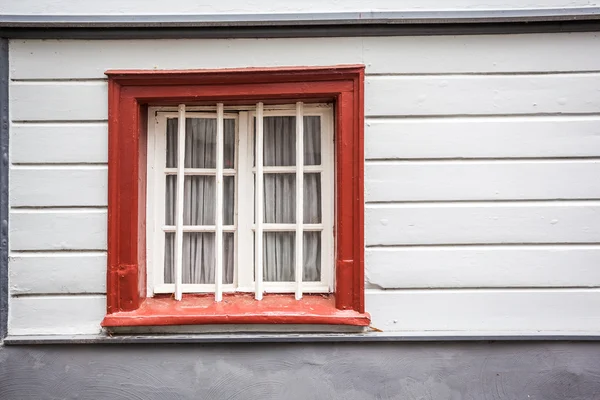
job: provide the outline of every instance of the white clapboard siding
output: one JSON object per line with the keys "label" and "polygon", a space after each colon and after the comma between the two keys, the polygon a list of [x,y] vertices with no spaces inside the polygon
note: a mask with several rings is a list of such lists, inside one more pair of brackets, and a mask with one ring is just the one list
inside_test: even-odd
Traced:
{"label": "white clapboard siding", "polygon": [[568,245],[562,246],[520,246],[509,245],[505,246],[438,246],[391,248],[368,248],[365,255],[365,276],[368,285],[383,289],[406,288],[462,288],[497,287],[584,287],[600,286],[600,269],[598,263],[600,259],[600,246],[591,245],[587,246]]}
{"label": "white clapboard siding", "polygon": [[15,82],[11,83],[9,92],[12,121],[68,121],[103,120],[107,119],[108,96],[107,83],[103,81],[94,81],[88,82],[74,81],[72,82]]}
{"label": "white clapboard siding", "polygon": [[90,295],[88,296],[44,296],[11,298],[9,305],[9,335],[56,334],[98,334],[101,330],[100,323],[106,312],[106,295]]}
{"label": "white clapboard siding", "polygon": [[12,251],[21,250],[106,250],[107,242],[107,215],[106,210],[83,209],[79,210],[12,210],[10,216],[10,247]]}
{"label": "white clapboard siding", "polygon": [[[271,66],[365,64],[367,74],[480,73],[582,71],[600,71],[600,52],[589,51],[600,46],[600,34],[591,32],[554,34],[434,36],[404,37],[257,39],[221,40],[218,39],[161,40],[158,48],[155,41],[137,40],[93,41],[69,40],[53,41],[31,40],[14,40],[10,42],[11,61],[10,72],[12,79],[69,79],[104,78],[106,69],[178,69],[201,68],[231,68],[252,66]],[[561,57],[556,57],[557,50],[561,52]],[[45,68],[38,68],[41,61]],[[77,66],[70,69],[64,65]]]}
{"label": "white clapboard siding", "polygon": [[106,123],[13,123],[10,128],[10,152],[12,164],[26,163],[30,164],[39,163],[106,163],[108,159],[108,129]]}
{"label": "white clapboard siding", "polygon": [[12,254],[10,258],[10,270],[9,278],[11,295],[34,294],[66,294],[89,293],[106,293],[106,279],[107,261],[105,253],[96,252],[92,253],[76,252],[42,253],[22,253]]}
{"label": "white clapboard siding", "polygon": [[10,172],[10,203],[12,207],[25,206],[107,206],[107,166],[72,166],[66,167],[28,166],[26,167],[13,167]]}
{"label": "white clapboard siding", "polygon": [[600,242],[600,206],[598,202],[568,202],[561,204],[551,202],[509,203],[474,203],[442,204],[437,203],[417,205],[407,204],[391,204],[367,205],[365,215],[365,240],[367,245],[423,245],[446,244],[527,243],[593,243]]}
{"label": "white clapboard siding", "polygon": [[366,79],[365,94],[365,115],[370,116],[462,115],[492,115],[554,113],[597,113],[600,109],[600,73],[584,74],[503,75],[499,76],[482,75],[434,76],[371,76]]}
{"label": "white clapboard siding", "polygon": [[578,161],[498,161],[456,162],[440,161],[426,162],[404,161],[388,161],[367,163],[365,170],[365,200],[368,202],[456,200],[517,200],[540,199],[585,199],[600,198],[600,161],[576,160]]}
{"label": "white clapboard siding", "polygon": [[581,157],[600,156],[600,116],[521,116],[515,117],[445,118],[413,118],[370,119],[366,121],[365,132],[365,158],[372,159],[483,158],[533,158],[556,157]]}
{"label": "white clapboard siding", "polygon": [[479,332],[486,334],[500,333],[525,335],[558,334],[597,334],[600,323],[600,315],[597,311],[600,306],[600,289],[550,289],[474,290],[433,290],[367,291],[365,305],[372,318],[371,326],[387,332],[399,331],[412,332],[416,331],[427,335],[436,332],[462,332],[475,335]]}

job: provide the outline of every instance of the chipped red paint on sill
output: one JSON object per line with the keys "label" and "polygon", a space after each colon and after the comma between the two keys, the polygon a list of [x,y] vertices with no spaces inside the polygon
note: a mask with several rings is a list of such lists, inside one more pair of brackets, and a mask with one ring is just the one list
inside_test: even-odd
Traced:
{"label": "chipped red paint on sill", "polygon": [[175,301],[170,297],[158,297],[146,299],[139,308],[133,311],[108,314],[102,322],[102,327],[151,326],[217,324],[318,324],[368,326],[370,322],[370,316],[366,313],[361,313],[351,310],[340,310],[335,307],[335,301],[332,296],[324,295],[306,295],[300,300],[295,300],[294,295],[267,295],[260,301],[255,300],[252,294],[237,294],[233,295],[225,295],[222,302],[214,302],[214,295],[205,295],[199,296],[187,295],[180,301]]}

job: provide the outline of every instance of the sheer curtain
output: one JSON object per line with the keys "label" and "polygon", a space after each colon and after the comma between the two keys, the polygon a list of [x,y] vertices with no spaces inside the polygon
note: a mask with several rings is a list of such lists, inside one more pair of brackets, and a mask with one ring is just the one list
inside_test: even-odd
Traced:
{"label": "sheer curtain", "polygon": [[[183,284],[213,284],[215,277],[215,236],[214,232],[183,232]],[[186,175],[184,179],[184,226],[193,226],[202,225],[215,227],[216,196],[216,181],[214,175]],[[185,168],[193,168],[216,169],[216,119],[204,118],[186,118],[185,157]],[[177,168],[178,119],[168,119],[167,125],[166,168]],[[235,121],[227,118],[224,122],[224,168],[234,168],[235,152]],[[234,232],[225,232],[223,246],[223,264],[224,268],[223,283],[233,283],[234,255]],[[224,211],[223,220],[225,225],[233,225],[234,221],[235,178],[231,176],[224,176]],[[166,225],[175,225],[177,177],[169,174],[166,178]],[[166,233],[165,244],[165,283],[174,283],[175,233]]]}
{"label": "sheer curtain", "polygon": [[[296,177],[295,173],[264,173],[264,223],[296,223]],[[291,116],[264,117],[263,128],[264,142],[263,146],[264,166],[296,166],[296,142],[295,117]],[[295,232],[265,232],[263,243],[263,275],[266,282],[291,282],[295,280]],[[321,269],[321,231],[303,232],[303,281],[319,281]],[[321,181],[320,173],[304,173],[304,199],[303,214],[305,223],[321,224]],[[316,116],[304,117],[304,165],[321,165],[321,140],[320,117]]]}

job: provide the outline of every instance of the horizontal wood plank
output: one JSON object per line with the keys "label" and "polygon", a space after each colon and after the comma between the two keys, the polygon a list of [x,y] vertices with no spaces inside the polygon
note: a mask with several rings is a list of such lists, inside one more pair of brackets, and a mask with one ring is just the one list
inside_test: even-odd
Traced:
{"label": "horizontal wood plank", "polygon": [[452,246],[405,248],[368,248],[365,255],[366,284],[384,289],[407,288],[475,288],[488,287],[492,288],[507,287],[585,287],[600,286],[600,269],[597,264],[600,259],[600,246]]}
{"label": "horizontal wood plank", "polygon": [[424,162],[405,161],[403,162],[369,162],[365,168],[365,201],[371,202],[407,201],[472,200],[519,200],[552,199],[593,199],[600,198],[600,161],[540,161]]}
{"label": "horizontal wood plank", "polygon": [[380,76],[367,78],[365,90],[365,115],[371,116],[488,115],[562,113],[597,113],[600,108],[600,73],[584,74],[484,76],[486,75],[458,76]]}
{"label": "horizontal wood plank", "polygon": [[396,205],[392,204],[372,205],[366,207],[365,218],[365,241],[367,245],[373,246],[455,244],[566,243],[600,243],[600,204],[587,202],[573,203],[501,203],[473,204],[469,203],[412,205],[408,204]]}
{"label": "horizontal wood plank", "polygon": [[108,159],[108,129],[106,123],[66,123],[50,124],[38,123],[28,124],[19,123],[11,125],[11,160],[12,164],[19,163],[106,163]]}
{"label": "horizontal wood plank", "polygon": [[567,116],[535,117],[525,116],[523,117],[499,117],[432,119],[424,118],[408,119],[404,118],[384,119],[367,119],[365,131],[365,157],[372,160],[385,159],[471,158],[518,158],[587,157],[600,156],[600,116]]}
{"label": "horizontal wood plank", "polygon": [[107,215],[106,210],[21,210],[17,211],[13,210],[10,215],[10,230],[11,250],[107,250]]}
{"label": "horizontal wood plank", "polygon": [[101,330],[100,323],[106,311],[106,296],[100,295],[92,296],[48,296],[11,298],[9,305],[10,309],[9,316],[9,335],[56,334],[98,334]]}
{"label": "horizontal wood plank", "polygon": [[71,82],[15,82],[11,83],[9,91],[12,121],[90,121],[106,120],[108,115],[108,98],[107,82],[98,81],[86,82],[73,81]]}
{"label": "horizontal wood plank", "polygon": [[10,203],[12,207],[21,206],[107,206],[107,166],[91,166],[87,167],[20,167],[11,169],[10,190]]}
{"label": "horizontal wood plank", "polygon": [[40,253],[11,255],[9,263],[10,290],[11,294],[67,294],[90,293],[106,293],[106,265],[107,261],[106,254],[98,253],[90,253],[70,252],[68,253]]}
{"label": "horizontal wood plank", "polygon": [[600,316],[596,311],[600,305],[600,289],[515,289],[513,290],[420,290],[382,291],[368,290],[366,294],[366,309],[372,316],[372,326],[385,332],[420,332],[424,335],[432,335],[438,332],[465,332],[473,334],[508,334],[527,335],[591,333],[597,333],[600,322]]}

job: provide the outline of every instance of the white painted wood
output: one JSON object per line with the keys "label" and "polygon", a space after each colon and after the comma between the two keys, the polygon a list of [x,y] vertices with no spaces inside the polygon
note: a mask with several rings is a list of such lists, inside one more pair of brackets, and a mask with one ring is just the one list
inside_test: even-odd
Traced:
{"label": "white painted wood", "polygon": [[438,246],[395,248],[368,248],[365,254],[365,273],[367,285],[384,289],[405,288],[443,288],[516,287],[577,287],[600,286],[600,269],[597,264],[600,259],[600,246],[593,245],[579,246],[574,245],[562,246],[547,245],[539,246]]}
{"label": "white painted wood", "polygon": [[255,198],[254,202],[255,212],[255,237],[254,241],[255,245],[254,252],[255,264],[254,262],[255,276],[255,296],[256,300],[262,300],[263,294],[263,213],[264,213],[263,200],[263,143],[263,102],[257,103],[256,113],[255,152],[255,164],[256,168],[255,179]]}
{"label": "white painted wood", "polygon": [[49,253],[13,253],[9,260],[9,273],[10,291],[11,295],[35,294],[67,294],[90,293],[106,293],[106,281],[107,259],[105,253],[97,252],[90,253],[80,252],[63,252]]}
{"label": "white painted wood", "polygon": [[600,316],[596,311],[600,305],[600,289],[515,289],[511,290],[419,290],[385,291],[366,290],[366,308],[372,316],[371,325],[386,332],[418,331],[426,335],[442,331],[456,331],[479,332],[486,334],[506,333],[540,335],[546,332],[557,333],[593,332],[597,334],[600,323]]}
{"label": "white painted wood", "polygon": [[548,202],[514,203],[490,203],[420,204],[395,204],[367,205],[365,212],[365,241],[367,245],[403,245],[518,243],[600,243],[600,206],[598,202],[570,202],[563,203]]}
{"label": "white painted wood", "polygon": [[182,300],[183,268],[183,240],[184,194],[184,187],[185,177],[184,173],[185,159],[186,129],[186,113],[185,104],[179,104],[178,127],[178,155],[177,174],[176,217],[175,246],[176,246],[175,255],[175,300]]}
{"label": "white painted wood", "polygon": [[[252,288],[248,291],[255,291],[254,278],[254,268],[240,268],[241,264],[250,262],[253,265],[254,257],[254,247],[253,216],[254,204],[245,199],[255,199],[254,186],[254,174],[250,168],[244,168],[253,164],[254,152],[254,148],[252,145],[252,132],[254,124],[253,118],[249,116],[249,112],[240,112],[239,116],[238,133],[238,139],[239,147],[237,165],[239,173],[237,181],[236,200],[238,233],[235,236],[236,249],[235,256],[236,273],[234,276],[234,281],[238,287]],[[248,210],[251,212],[243,212],[243,210]]]}
{"label": "white painted wood", "polygon": [[579,74],[506,75],[498,76],[475,75],[465,76],[371,76],[366,79],[365,92],[365,115],[371,116],[480,115],[530,114],[551,113],[597,113],[600,108],[600,73]]}
{"label": "white painted wood", "polygon": [[172,4],[157,0],[147,0],[143,2],[129,2],[124,4],[118,0],[106,0],[102,2],[82,2],[75,0],[58,0],[41,2],[37,0],[22,0],[18,2],[8,2],[0,8],[3,14],[95,15],[152,14],[164,15],[173,14],[213,14],[298,13],[368,11],[437,11],[450,10],[556,8],[593,6],[596,2],[584,0],[490,0],[483,2],[476,2],[472,0],[423,0],[417,3],[409,0],[377,0],[366,3],[360,0],[348,0],[341,2],[333,0],[319,1],[286,0],[285,4],[266,0],[258,0],[248,3],[242,0],[223,0],[219,2],[198,3],[192,0],[181,0]]}
{"label": "white painted wood", "polygon": [[303,102],[297,102],[296,105],[296,191],[296,216],[295,249],[295,285],[296,283],[295,296],[296,300],[300,300],[302,296],[303,264],[303,224],[304,218],[303,213],[304,201],[304,143],[303,139],[304,133],[304,124],[303,126],[304,115]]}
{"label": "white painted wood", "polygon": [[600,116],[534,116],[503,117],[464,118],[414,118],[368,119],[365,125],[365,158],[370,159],[482,158],[528,158],[551,157],[581,157],[600,156]]}
{"label": "white painted wood", "polygon": [[[449,36],[334,38],[254,39],[217,39],[161,40],[158,49],[155,41],[137,40],[113,40],[93,41],[71,40],[50,41],[34,40],[10,40],[10,73],[12,79],[66,79],[105,78],[104,72],[108,69],[171,69],[248,67],[248,57],[238,57],[241,52],[252,57],[251,65],[258,66],[329,65],[360,63],[365,64],[367,74],[479,73],[579,71],[600,71],[600,54],[589,50],[600,48],[600,33],[584,33],[533,34],[517,35],[471,35]],[[38,68],[41,62],[45,68]]]}
{"label": "white painted wood", "polygon": [[600,198],[600,161],[591,160],[563,161],[459,161],[455,162],[443,161],[423,162],[409,161],[375,162],[367,163],[365,167],[365,201],[370,202],[403,201],[474,200],[580,199],[589,199]]}
{"label": "white painted wood", "polygon": [[224,130],[223,103],[217,103],[217,110],[216,159],[216,191],[215,226],[215,301],[218,302],[222,301],[223,281],[223,162],[224,154],[223,156],[224,139],[223,128]]}
{"label": "white painted wood", "polygon": [[107,166],[99,166],[47,167],[49,166],[19,167],[13,166],[10,171],[10,203],[12,207],[21,206],[107,206]]}
{"label": "white painted wood", "polygon": [[106,82],[98,81],[84,82],[75,81],[71,82],[11,82],[9,89],[9,99],[11,106],[11,121],[91,121],[106,120],[108,115],[107,107],[108,103],[107,99],[108,93]]}
{"label": "white painted wood", "polygon": [[9,223],[10,247],[12,251],[19,250],[107,250],[107,214],[105,209],[95,210],[91,209],[71,210],[11,210]]}
{"label": "white painted wood", "polygon": [[9,302],[9,334],[14,335],[55,334],[98,334],[101,330],[100,323],[106,312],[106,295],[91,295],[89,296],[47,296],[11,298]]}
{"label": "white painted wood", "polygon": [[108,129],[106,123],[53,123],[49,124],[39,123],[30,124],[14,123],[10,127],[10,154],[12,163],[106,163],[108,159]]}

